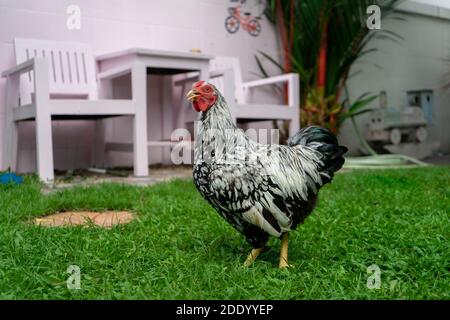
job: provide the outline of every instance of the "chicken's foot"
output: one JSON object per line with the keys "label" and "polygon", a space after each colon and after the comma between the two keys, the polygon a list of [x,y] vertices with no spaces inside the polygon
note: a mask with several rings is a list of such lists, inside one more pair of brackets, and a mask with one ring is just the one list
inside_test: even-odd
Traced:
{"label": "chicken's foot", "polygon": [[281,240],[280,260],[279,264],[279,268],[282,269],[289,267],[288,260],[288,242],[289,236],[288,232],[284,233],[283,234]]}
{"label": "chicken's foot", "polygon": [[265,248],[263,247],[259,248],[256,248],[251,251],[246,260],[244,263],[244,267],[247,267],[251,265],[263,250]]}

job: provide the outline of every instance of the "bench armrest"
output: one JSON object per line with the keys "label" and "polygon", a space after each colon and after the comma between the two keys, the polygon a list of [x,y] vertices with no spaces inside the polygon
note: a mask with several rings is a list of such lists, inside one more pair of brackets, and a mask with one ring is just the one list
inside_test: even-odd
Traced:
{"label": "bench armrest", "polygon": [[242,87],[246,89],[249,88],[258,87],[262,86],[269,85],[286,82],[290,82],[297,75],[293,73],[288,73],[290,74],[285,74],[268,78],[247,82],[242,84]]}
{"label": "bench armrest", "polygon": [[300,84],[299,83],[299,78],[298,74],[294,73],[288,73],[290,74],[285,74],[268,78],[252,81],[245,83],[243,83],[242,87],[244,92],[248,93],[250,88],[253,88],[267,85],[271,85],[281,83],[287,83],[287,102],[290,107],[298,108],[300,102],[299,89]]}
{"label": "bench armrest", "polygon": [[[34,92],[34,100],[44,102],[49,99],[49,71],[47,59],[42,57],[35,57],[13,67],[1,73],[2,77],[7,78],[7,83],[10,83],[13,89],[11,93],[12,95],[10,105],[5,107],[21,107],[20,100],[20,75],[27,72],[33,72]],[[46,108],[45,104],[40,103]]]}
{"label": "bench armrest", "polygon": [[5,78],[11,76],[24,73],[33,70],[35,65],[36,59],[34,58],[26,61],[11,68],[7,70],[3,71],[1,75]]}

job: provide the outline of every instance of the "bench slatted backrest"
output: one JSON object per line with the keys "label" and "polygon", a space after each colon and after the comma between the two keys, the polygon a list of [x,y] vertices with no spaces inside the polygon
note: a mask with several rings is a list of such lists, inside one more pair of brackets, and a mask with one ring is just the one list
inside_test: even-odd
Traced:
{"label": "bench slatted backrest", "polygon": [[[35,57],[42,57],[47,59],[49,68],[49,86],[50,96],[54,98],[65,98],[63,97],[97,99],[97,85],[95,75],[95,62],[91,48],[88,44],[81,43],[63,42],[29,39],[21,39],[17,38],[14,40],[15,48],[16,63],[19,64]],[[21,77],[21,83],[20,96],[22,105],[31,103],[34,90],[33,77],[33,73],[29,72]]]}

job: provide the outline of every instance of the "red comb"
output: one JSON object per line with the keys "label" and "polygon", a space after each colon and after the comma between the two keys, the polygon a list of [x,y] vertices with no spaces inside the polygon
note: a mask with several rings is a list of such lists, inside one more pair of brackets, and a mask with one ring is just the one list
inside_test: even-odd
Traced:
{"label": "red comb", "polygon": [[206,81],[203,80],[199,81],[194,84],[194,87],[198,87],[202,86],[205,82]]}

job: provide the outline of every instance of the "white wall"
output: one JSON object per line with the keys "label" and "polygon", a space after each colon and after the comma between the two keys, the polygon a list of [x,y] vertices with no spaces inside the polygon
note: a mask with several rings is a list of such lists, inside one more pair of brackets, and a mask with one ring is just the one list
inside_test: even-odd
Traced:
{"label": "white wall", "polygon": [[[450,10],[422,4],[405,3],[394,16],[405,18],[405,21],[390,19],[382,21],[382,28],[393,31],[404,38],[399,43],[383,40],[374,41],[370,46],[377,48],[377,52],[369,54],[353,67],[353,72],[360,71],[362,72],[349,81],[349,86],[352,99],[356,99],[359,95],[367,91],[378,93],[382,90],[386,90],[388,97],[388,105],[401,108],[407,105],[406,92],[410,90],[433,89],[435,96],[435,106],[434,106],[436,125],[429,128],[430,140],[440,141],[441,145],[440,151],[450,153],[450,92],[446,92],[442,89],[445,73],[450,73],[450,63],[443,60],[450,58]],[[344,125],[341,135],[342,140],[348,145],[353,153],[358,153],[358,142],[350,122]],[[361,116],[358,120],[360,129],[364,131],[368,123],[368,116]],[[375,101],[371,107],[379,107],[379,101]]]}
{"label": "white wall", "polygon": [[450,9],[450,0],[413,0],[413,2],[414,2],[431,5],[439,7],[448,8]]}
{"label": "white wall", "polygon": [[[255,38],[241,30],[235,35],[228,34],[224,27],[224,20],[228,16],[227,8],[233,4],[226,0],[50,0],[0,0],[0,72],[14,65],[13,41],[15,37],[84,42],[92,44],[95,52],[100,53],[132,47],[142,47],[167,50],[188,51],[195,48],[201,49],[204,53],[239,56],[243,67],[245,80],[256,78],[250,72],[259,72],[253,57],[257,50],[262,50],[276,56],[278,50],[275,31],[266,19],[262,19],[262,34]],[[54,145],[56,168],[63,169],[81,167],[87,167],[92,159],[92,146],[93,124],[84,122],[75,122],[70,124],[66,122],[54,124]],[[33,171],[35,167],[35,145],[33,129],[33,123],[25,123],[20,128],[19,171]],[[67,30],[66,25],[67,16],[66,8],[73,3],[81,8],[82,20],[81,30]],[[2,78],[0,82],[0,142],[3,134],[5,82]],[[112,162],[116,165],[130,163],[130,155],[116,155]],[[150,132],[157,134],[159,129],[159,114],[153,114]],[[151,159],[156,162],[159,157],[152,153]],[[156,102],[151,100],[149,108],[158,109],[151,106]],[[156,93],[160,88],[154,85],[153,89]]]}

